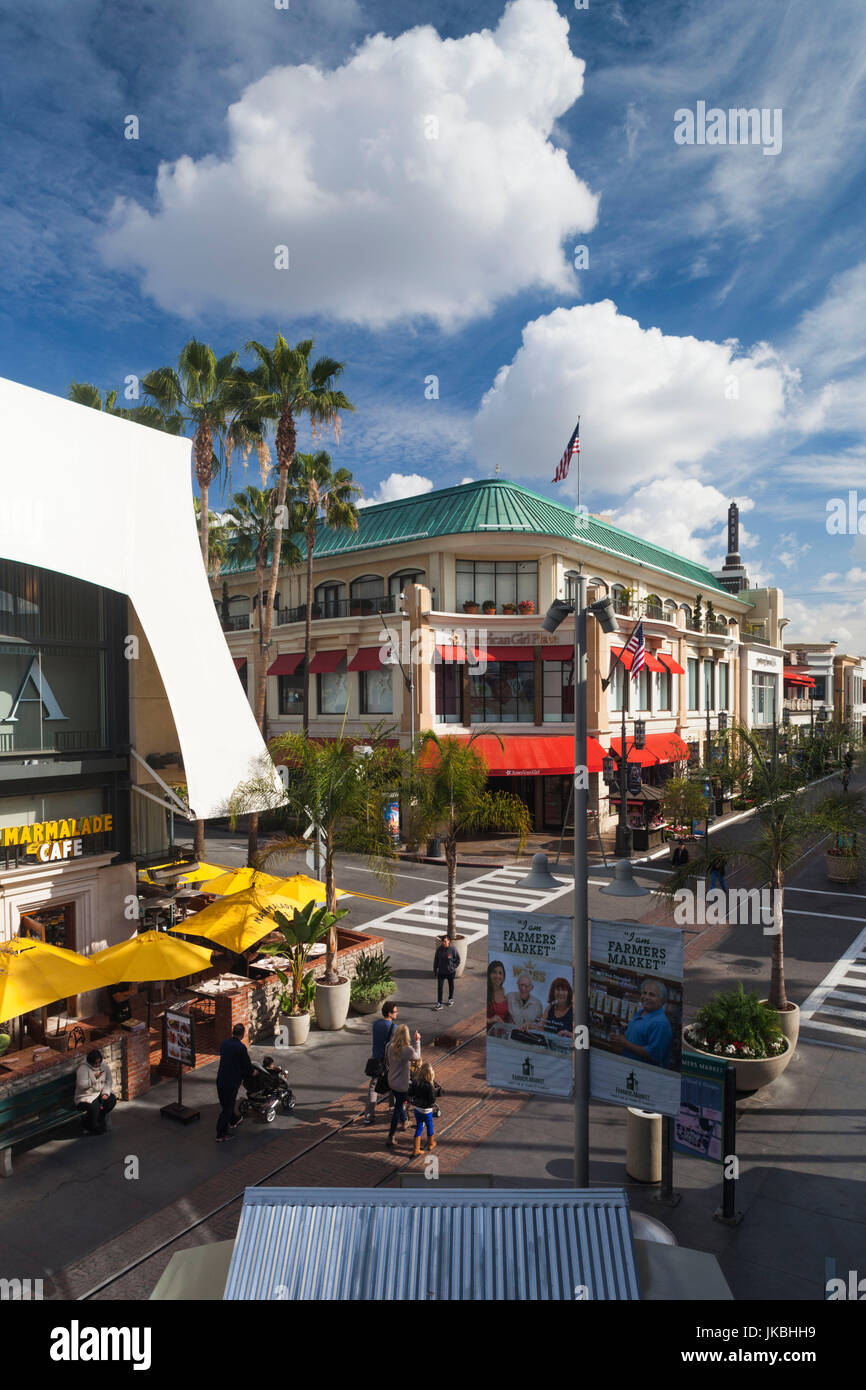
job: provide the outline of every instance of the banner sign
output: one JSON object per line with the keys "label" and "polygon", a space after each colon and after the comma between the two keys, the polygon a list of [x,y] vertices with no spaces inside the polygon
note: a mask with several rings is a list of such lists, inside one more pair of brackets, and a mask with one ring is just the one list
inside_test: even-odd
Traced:
{"label": "banner sign", "polygon": [[194,1019],[185,1013],[168,1010],[164,1015],[165,1025],[165,1054],[167,1058],[177,1061],[189,1068],[195,1068]]}
{"label": "banner sign", "polygon": [[499,910],[489,912],[487,991],[487,1083],[499,1088],[568,1097],[573,1091],[573,1037],[574,1025],[572,947],[572,918]]}
{"label": "banner sign", "polygon": [[680,1113],[680,1099],[683,957],[683,935],[681,930],[638,923],[592,920],[591,925],[590,970],[590,1085],[592,1098],[674,1117]]}
{"label": "banner sign", "polygon": [[674,1122],[673,1148],[675,1152],[721,1163],[726,1153],[724,1091],[728,1062],[724,1059],[686,1051],[682,1055],[680,1111]]}

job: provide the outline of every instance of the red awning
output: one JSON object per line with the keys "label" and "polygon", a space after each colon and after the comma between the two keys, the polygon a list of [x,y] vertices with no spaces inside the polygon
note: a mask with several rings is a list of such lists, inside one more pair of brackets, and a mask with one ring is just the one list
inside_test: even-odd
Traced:
{"label": "red awning", "polygon": [[541,646],[542,661],[572,661],[574,658],[574,644],[564,645],[551,644]]}
{"label": "red awning", "polygon": [[474,665],[494,660],[488,649],[473,648],[469,656],[463,646],[457,645],[450,646],[439,644],[436,649],[440,662],[447,664],[464,664],[468,661],[470,665]]}
{"label": "red awning", "polygon": [[[632,667],[632,654],[623,648],[615,647],[611,647],[611,655],[615,658],[621,657],[621,665],[630,671]],[[645,664],[647,669],[654,672],[660,672],[665,669],[659,662],[652,653],[647,650],[645,653]]]}
{"label": "red awning", "polygon": [[236,669],[239,671],[247,665],[247,657],[233,657],[233,663]]}
{"label": "red awning", "polygon": [[529,645],[521,645],[507,646],[493,645],[486,648],[488,660],[498,662],[529,662],[533,661],[534,648]]}
{"label": "red awning", "polygon": [[784,668],[783,677],[785,683],[808,687],[815,687],[815,679],[803,672],[800,672],[792,668]]}
{"label": "red awning", "polygon": [[[519,776],[574,775],[574,735],[515,735],[503,734],[502,739],[503,746],[493,736],[483,736],[475,740],[471,746],[485,759],[491,777]],[[597,739],[589,736],[587,740],[588,769],[590,773],[601,772],[604,751]],[[469,735],[457,735],[461,742],[468,743]]]}
{"label": "red awning", "polygon": [[304,652],[300,652],[283,654],[278,656],[268,669],[267,675],[294,675],[304,659]]}
{"label": "red awning", "polygon": [[685,673],[685,669],[677,662],[673,656],[667,653],[659,652],[657,655],[659,660],[665,668],[673,674],[680,675]]}
{"label": "red awning", "polygon": [[[626,736],[627,761],[639,763],[643,766],[653,766],[657,764],[688,760],[689,755],[688,746],[677,733],[647,733],[645,747],[639,750],[632,747],[633,738]],[[621,740],[617,738],[611,740],[611,751],[618,757],[620,752]]]}
{"label": "red awning", "polygon": [[348,664],[347,671],[369,671],[381,669],[383,665],[380,654],[380,647],[361,648]]}
{"label": "red awning", "polygon": [[346,649],[339,650],[326,650],[318,652],[313,658],[310,664],[310,674],[322,674],[333,673],[346,657]]}

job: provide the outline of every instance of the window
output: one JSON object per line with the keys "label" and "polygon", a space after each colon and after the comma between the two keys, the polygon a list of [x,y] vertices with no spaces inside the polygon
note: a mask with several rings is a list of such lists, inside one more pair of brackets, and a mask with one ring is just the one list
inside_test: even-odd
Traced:
{"label": "window", "polygon": [[647,618],[660,619],[664,618],[664,611],[661,600],[656,594],[650,594],[646,596],[645,605],[645,615]]}
{"label": "window", "polygon": [[728,663],[720,663],[718,667],[718,706],[720,710],[727,710],[729,707],[729,667]]}
{"label": "window", "polygon": [[489,662],[486,671],[479,675],[470,674],[470,724],[525,722],[534,723],[534,662]]}
{"label": "window", "polygon": [[346,609],[342,606],[345,596],[345,586],[342,582],[332,581],[327,581],[315,587],[312,617],[320,616],[325,618],[343,616]]}
{"label": "window", "polygon": [[462,710],[462,667],[454,663],[442,663],[435,666],[436,697],[435,714],[436,722],[459,724],[463,723]]}
{"label": "window", "polygon": [[350,614],[355,616],[376,613],[382,605],[382,600],[386,597],[384,589],[384,581],[382,577],[377,575],[366,575],[353,580],[350,585],[350,593],[349,610]]}
{"label": "window", "polygon": [[687,665],[688,689],[688,709],[691,711],[699,709],[698,696],[698,660],[694,658],[687,658]]}
{"label": "window", "polygon": [[655,706],[658,711],[670,711],[672,707],[672,674],[668,671],[655,674]]}
{"label": "window", "polygon": [[456,607],[459,612],[467,601],[482,604],[487,601],[493,601],[499,611],[505,603],[517,605],[523,601],[530,601],[538,607],[537,561],[474,561],[457,559],[456,564]]}
{"label": "window", "polygon": [[291,715],[303,713],[304,672],[305,667],[302,661],[299,667],[293,675],[278,675],[278,710],[280,715]]}
{"label": "window", "polygon": [[689,605],[684,604],[680,606],[680,611],[684,616],[684,625],[686,629],[691,630],[692,628],[692,611]]}
{"label": "window", "polygon": [[388,668],[360,672],[360,713],[365,714],[393,714],[393,702],[392,669]]}
{"label": "window", "polygon": [[610,709],[618,711],[629,709],[628,696],[628,674],[620,662],[615,669],[609,687]]}
{"label": "window", "polygon": [[425,570],[404,570],[390,576],[388,587],[389,594],[394,597],[398,597],[411,583],[421,584],[425,582]]}
{"label": "window", "polygon": [[[273,606],[275,610],[278,610],[280,606],[280,596],[278,592],[276,592],[274,598],[274,602]],[[267,590],[263,590],[261,596],[261,601],[263,606],[266,606],[267,602]],[[252,598],[252,607],[255,611],[257,607],[258,601],[258,595],[254,594]]]}
{"label": "window", "polygon": [[715,710],[715,692],[714,663],[710,658],[703,661],[703,710]]}
{"label": "window", "polygon": [[664,620],[672,624],[676,624],[677,618],[677,606],[674,601],[669,600],[664,602]]}
{"label": "window", "polygon": [[636,680],[631,683],[636,689],[637,702],[635,708],[641,711],[649,711],[651,707],[650,697],[651,685],[651,673],[645,665],[639,672]]}
{"label": "window", "polygon": [[765,725],[773,723],[775,716],[775,706],[776,682],[773,676],[755,672],[752,676],[752,724],[757,725]]}
{"label": "window", "polygon": [[[586,585],[587,603],[594,602],[608,593],[608,585],[603,579],[597,576],[587,578]],[[576,600],[576,586],[574,578],[566,576],[564,597],[566,602],[573,604]]]}
{"label": "window", "polygon": [[616,613],[626,616],[631,616],[630,591],[621,585],[614,585],[611,590],[611,594],[614,604],[614,609]]}
{"label": "window", "polygon": [[321,715],[330,714],[336,714],[343,715],[346,709],[348,692],[348,675],[346,671],[344,658],[341,664],[343,668],[332,673],[323,673],[318,675],[318,710]]}
{"label": "window", "polygon": [[543,722],[572,722],[574,718],[574,661],[544,661],[542,665],[543,677]]}
{"label": "window", "polygon": [[814,700],[821,702],[826,701],[826,676],[814,676],[815,683],[814,688],[811,693]]}

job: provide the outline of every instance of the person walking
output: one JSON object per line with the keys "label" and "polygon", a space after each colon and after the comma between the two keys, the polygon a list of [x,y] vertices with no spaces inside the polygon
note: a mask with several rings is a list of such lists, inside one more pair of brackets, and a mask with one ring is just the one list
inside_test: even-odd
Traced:
{"label": "person walking", "polygon": [[220,1061],[216,1081],[218,1096],[221,1108],[217,1122],[216,1137],[217,1142],[224,1142],[235,1137],[233,1132],[240,1122],[234,1108],[240,1083],[252,1072],[252,1065],[247,1048],[242,1041],[245,1033],[244,1025],[239,1023],[233,1027],[232,1036],[220,1044]]}
{"label": "person walking", "polygon": [[365,1069],[369,1079],[364,1120],[365,1124],[372,1124],[375,1119],[375,1109],[378,1096],[377,1084],[385,1068],[385,1054],[387,1046],[396,1031],[398,1011],[397,1003],[386,1000],[381,1009],[381,1017],[374,1022],[372,1029],[372,1050]]}
{"label": "person walking", "polygon": [[435,1075],[433,1067],[428,1063],[424,1063],[420,1066],[417,1079],[412,1083],[411,1096],[416,1124],[415,1131],[413,1157],[420,1157],[423,1130],[426,1128],[428,1138],[427,1151],[433,1151],[437,1146],[433,1130],[433,1116],[436,1103]]}
{"label": "person walking", "polygon": [[456,948],[452,943],[450,938],[447,934],[442,937],[435,953],[434,960],[433,972],[437,979],[437,1002],[434,1008],[439,1011],[443,1006],[442,999],[444,982],[448,982],[448,995],[447,1006],[453,1006],[454,981],[460,962],[459,954]]}
{"label": "person walking", "polygon": [[727,889],[725,877],[726,861],[725,855],[719,852],[712,859],[710,863],[710,890],[720,887],[723,892],[727,893]]}
{"label": "person walking", "polygon": [[399,1025],[387,1046],[385,1056],[388,1085],[394,1096],[395,1104],[392,1112],[389,1135],[386,1146],[392,1149],[395,1145],[394,1137],[398,1124],[405,1126],[405,1107],[410,1084],[410,1069],[413,1061],[420,1061],[421,1056],[420,1041],[420,1034],[416,1029],[411,1045],[408,1027],[404,1025]]}
{"label": "person walking", "polygon": [[847,768],[841,774],[842,791],[847,793],[849,789],[850,773]]}
{"label": "person walking", "polygon": [[88,1053],[85,1061],[77,1068],[74,1100],[84,1119],[85,1132],[91,1134],[102,1134],[106,1132],[106,1119],[116,1104],[116,1097],[113,1092],[111,1071],[100,1050],[94,1049]]}

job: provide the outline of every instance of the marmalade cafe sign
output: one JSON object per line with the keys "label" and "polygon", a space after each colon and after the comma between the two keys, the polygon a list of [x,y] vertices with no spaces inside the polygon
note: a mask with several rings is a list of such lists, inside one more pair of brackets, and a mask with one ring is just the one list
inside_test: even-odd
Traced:
{"label": "marmalade cafe sign", "polygon": [[44,863],[84,856],[84,838],[110,832],[113,828],[113,814],[105,813],[78,819],[74,818],[3,827],[0,831],[0,844],[3,848],[21,847]]}

